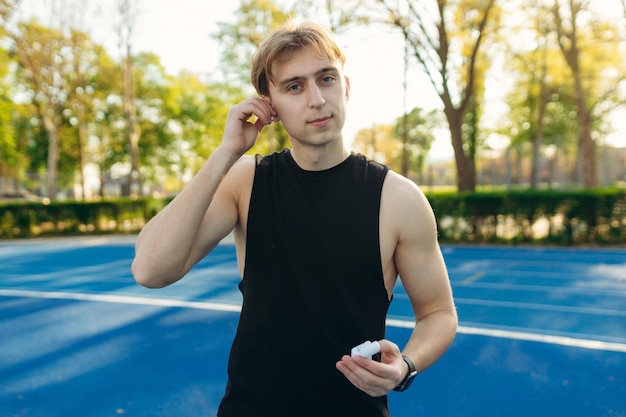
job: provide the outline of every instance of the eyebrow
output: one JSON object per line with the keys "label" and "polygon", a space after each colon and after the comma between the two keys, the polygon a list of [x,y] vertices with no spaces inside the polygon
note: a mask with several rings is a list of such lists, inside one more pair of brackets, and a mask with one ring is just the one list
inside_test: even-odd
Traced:
{"label": "eyebrow", "polygon": [[[307,78],[307,76],[295,76],[282,81],[276,84],[280,88],[282,88],[289,84],[293,82],[299,81]],[[339,74],[339,70],[333,66],[325,67],[315,72],[313,76],[317,77],[323,74],[328,73],[332,73]]]}

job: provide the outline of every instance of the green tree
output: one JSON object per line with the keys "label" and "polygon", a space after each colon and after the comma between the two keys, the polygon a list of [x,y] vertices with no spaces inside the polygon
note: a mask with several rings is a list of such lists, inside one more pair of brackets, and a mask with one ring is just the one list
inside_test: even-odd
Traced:
{"label": "green tree", "polygon": [[377,20],[377,16],[371,6],[371,0],[297,0],[292,2],[293,6],[292,8],[297,16],[301,16],[324,25],[336,34],[340,34],[347,31],[355,25],[366,25]]}
{"label": "green tree", "polygon": [[[165,174],[171,172],[171,168],[178,162],[178,150],[175,144],[176,136],[172,129],[169,110],[175,100],[174,78],[168,74],[160,61],[159,57],[151,53],[142,53],[133,57],[134,103],[134,117],[141,133],[141,139],[138,143],[138,151],[139,161],[136,165],[141,167],[141,173],[142,183],[149,180],[154,184],[160,183],[160,170],[165,169]],[[124,122],[119,124],[123,130],[117,134],[127,139],[127,114],[123,107]],[[132,155],[127,152],[124,156],[127,163],[132,167]],[[129,194],[130,190],[126,189],[124,194]]]}
{"label": "green tree", "polygon": [[[541,75],[533,71],[542,71],[529,61],[535,53],[531,53],[523,59],[518,60],[516,69],[521,75],[505,98],[509,109],[508,116],[501,122],[500,127],[502,133],[510,138],[509,150],[517,152],[519,163],[524,159],[530,159],[530,178],[524,180],[521,176],[523,170],[518,167],[517,183],[526,182],[530,183],[531,188],[538,188],[540,180],[539,171],[543,159],[541,149],[548,147],[555,149],[555,158],[559,155],[568,155],[574,146],[577,127],[574,97],[570,86],[563,84],[559,84],[557,80],[548,80],[541,85],[535,77]],[[558,67],[551,67],[552,71],[557,71]],[[534,63],[541,65],[541,61]]]}
{"label": "green tree", "polygon": [[[523,43],[509,43],[504,68],[507,73],[516,77],[512,87],[504,99],[509,108],[508,117],[501,122],[500,132],[511,138],[510,149],[518,153],[517,161],[521,162],[523,154],[530,155],[531,164],[529,181],[531,188],[538,188],[540,179],[539,174],[542,158],[541,149],[547,146],[556,147],[558,153],[568,152],[572,143],[571,139],[576,132],[575,113],[575,106],[572,89],[569,85],[566,68],[557,46],[551,41],[549,24],[549,10],[541,7],[530,7],[525,12],[526,19],[520,19],[520,26],[510,27],[512,40],[524,36],[527,41]],[[521,182],[521,168],[519,168],[517,182]],[[520,11],[509,11],[513,13]]]}
{"label": "green tree", "polygon": [[415,177],[419,183],[423,183],[423,172],[426,159],[435,138],[433,133],[441,124],[438,112],[434,110],[425,114],[423,110],[419,108],[415,108],[407,114],[396,119],[394,134],[396,141],[400,141],[401,153],[393,158],[400,159],[400,171],[404,176],[411,177]]}
{"label": "green tree", "polygon": [[90,162],[98,166],[101,178],[101,196],[107,195],[106,188],[112,181],[122,185],[122,196],[140,192],[131,188],[132,183],[128,179],[133,166],[140,167],[142,185],[152,185],[161,183],[163,169],[168,173],[178,151],[173,145],[176,136],[172,128],[170,107],[175,99],[174,78],[167,74],[158,56],[151,53],[142,53],[132,57],[133,62],[132,117],[138,125],[137,130],[141,132],[141,140],[137,142],[137,156],[140,160],[133,165],[132,156],[129,150],[128,127],[128,109],[125,105],[124,96],[124,79],[121,64],[113,62],[108,55],[102,55],[95,64],[99,89],[94,97],[93,122],[90,129]]}
{"label": "green tree", "polygon": [[219,41],[223,51],[221,63],[225,81],[238,86],[245,91],[250,91],[250,64],[252,56],[263,39],[274,29],[286,23],[294,17],[293,13],[280,7],[272,0],[242,0],[240,5],[229,22],[222,22],[218,23],[219,30],[214,34],[215,39]]}
{"label": "green tree", "polygon": [[[7,49],[0,44],[0,194],[4,191],[10,188],[17,188],[17,179],[23,159],[19,152],[15,138],[15,132],[13,122],[15,104],[11,98],[12,94],[12,87],[9,78],[9,66],[12,60]],[[11,16],[14,7],[13,3],[5,0],[0,0],[0,21],[2,24],[0,27],[0,39],[4,39],[7,34],[5,28],[7,23]]]}
{"label": "green tree", "polygon": [[[81,189],[81,195],[84,200],[89,194],[86,182],[86,166],[90,162],[87,150],[90,133],[94,131],[94,125],[97,114],[99,101],[104,97],[104,93],[110,88],[110,80],[106,78],[106,71],[103,75],[101,64],[105,62],[110,62],[110,58],[102,46],[94,42],[88,34],[74,29],[69,29],[68,42],[72,50],[72,64],[68,71],[68,88],[71,89],[64,111],[64,119],[70,131],[64,141],[68,146],[62,147],[61,162],[65,157],[70,162],[66,171],[70,173],[70,181],[78,183]],[[74,181],[73,171],[77,173],[78,181]],[[70,137],[76,138],[72,144]]]}
{"label": "green tree", "polygon": [[34,106],[48,137],[47,170],[47,196],[53,200],[57,195],[57,189],[59,154],[59,130],[63,121],[63,112],[68,94],[64,75],[67,68],[70,64],[68,55],[60,51],[67,51],[65,39],[62,33],[58,30],[50,29],[40,24],[35,20],[25,23],[19,23],[17,32],[11,34],[14,45],[14,53],[20,69],[18,73],[21,81],[28,89],[27,93],[28,99]]}
{"label": "green tree", "polygon": [[125,131],[130,159],[130,172],[127,177],[127,181],[124,188],[124,195],[142,195],[142,179],[140,167],[139,142],[142,134],[141,127],[136,114],[135,101],[134,60],[132,49],[132,42],[134,34],[134,29],[138,14],[137,5],[136,1],[130,0],[119,0],[118,6],[119,18],[120,19],[117,27],[119,47],[122,53],[123,101],[123,107],[125,126]]}
{"label": "green tree", "polygon": [[[378,0],[379,4],[383,5],[388,15],[388,22],[399,29],[410,46],[412,53],[423,69],[440,98],[450,130],[452,146],[454,150],[457,173],[457,186],[460,191],[467,191],[475,189],[476,183],[475,159],[478,119],[480,115],[479,105],[481,100],[479,88],[484,74],[484,64],[489,61],[485,58],[484,47],[490,37],[496,33],[500,23],[500,11],[495,0],[469,0],[425,2]],[[469,128],[470,134],[463,134]]]}
{"label": "green tree", "polygon": [[393,125],[380,124],[374,125],[370,128],[366,128],[359,130],[355,136],[352,148],[355,152],[359,152],[369,157],[382,163],[388,164],[390,167],[398,172],[400,171],[401,158],[398,158],[402,151],[402,146],[395,136]]}
{"label": "green tree", "polygon": [[353,150],[390,166],[390,168],[410,178],[414,178],[420,182],[423,180],[423,172],[425,161],[434,139],[433,131],[442,124],[435,110],[425,114],[422,109],[416,108],[405,115],[397,118],[394,124],[387,125],[385,124],[377,125],[359,130],[356,135],[352,146]]}
{"label": "green tree", "polygon": [[587,188],[597,187],[598,179],[595,138],[593,134],[594,127],[605,114],[617,104],[621,103],[617,86],[626,79],[623,60],[616,50],[621,41],[619,29],[601,20],[591,12],[589,0],[553,0],[551,9],[557,42],[571,73],[571,81],[575,94],[578,125],[578,144],[579,160],[581,165],[582,183]]}
{"label": "green tree", "polygon": [[178,168],[180,176],[197,172],[205,162],[207,157],[216,149],[221,142],[229,107],[243,98],[240,91],[222,84],[208,84],[202,81],[197,75],[183,70],[173,82],[173,101],[166,107],[174,125],[172,129],[176,134],[181,162]]}
{"label": "green tree", "polygon": [[85,196],[84,183],[86,160],[85,151],[89,127],[95,114],[94,100],[99,91],[97,65],[105,52],[103,48],[92,41],[89,35],[73,28],[53,29],[44,26],[35,20],[18,24],[18,30],[11,34],[14,45],[14,54],[19,65],[18,76],[23,95],[33,108],[45,131],[48,144],[45,168],[47,172],[47,197],[56,198],[59,186],[72,186],[77,172]]}
{"label": "green tree", "polygon": [[92,123],[89,129],[88,154],[88,162],[97,166],[100,177],[100,186],[99,193],[100,197],[107,197],[107,186],[113,175],[113,166],[126,164],[128,159],[127,139],[124,133],[124,121],[123,106],[121,98],[122,84],[120,67],[108,54],[102,54],[95,64],[97,68],[97,88],[93,97],[93,115]]}

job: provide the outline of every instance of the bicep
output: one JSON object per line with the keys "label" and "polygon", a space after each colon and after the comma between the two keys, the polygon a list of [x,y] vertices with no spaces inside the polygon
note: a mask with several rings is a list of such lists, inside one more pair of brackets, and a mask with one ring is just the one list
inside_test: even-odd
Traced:
{"label": "bicep", "polygon": [[195,237],[195,241],[190,258],[190,262],[193,266],[214,249],[219,243],[224,238],[232,231],[237,222],[237,208],[235,203],[229,199],[220,198],[220,194],[216,194],[199,227],[199,229]]}
{"label": "bicep", "polygon": [[417,320],[437,311],[454,309],[449,279],[444,259],[437,238],[437,228],[434,214],[426,198],[416,186],[411,192],[403,194],[407,196],[405,203],[400,205],[399,219],[409,219],[400,230],[398,242],[395,253],[395,261],[399,276],[410,300]]}
{"label": "bicep", "polygon": [[194,265],[210,253],[234,228],[239,220],[239,210],[238,203],[240,198],[241,190],[248,188],[246,183],[248,175],[246,175],[245,167],[235,166],[224,179],[218,188],[204,216],[197,232],[194,238],[194,245],[187,264],[187,270],[191,269]]}

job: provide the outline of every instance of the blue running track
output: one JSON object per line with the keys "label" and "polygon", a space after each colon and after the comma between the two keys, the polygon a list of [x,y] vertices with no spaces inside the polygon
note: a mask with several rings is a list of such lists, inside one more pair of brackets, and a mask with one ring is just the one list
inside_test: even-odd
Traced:
{"label": "blue running track", "polygon": [[[149,290],[136,285],[130,274],[134,236],[26,240],[0,242],[0,417],[98,417],[102,416],[171,417],[213,417],[225,387],[227,357],[236,328],[241,298],[237,288],[238,278],[233,244],[223,243],[180,282],[162,290]],[[626,416],[626,249],[576,249],[443,246],[444,254],[451,278],[461,326],[452,347],[438,363],[420,375],[408,393],[390,393],[391,417],[427,416],[536,417],[600,417]],[[396,288],[388,322],[387,338],[401,345],[409,338],[413,315],[406,295],[400,285]]]}

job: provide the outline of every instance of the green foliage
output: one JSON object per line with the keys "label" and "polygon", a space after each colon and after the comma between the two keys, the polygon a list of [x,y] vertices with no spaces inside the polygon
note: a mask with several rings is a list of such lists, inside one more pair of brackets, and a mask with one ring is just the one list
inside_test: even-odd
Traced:
{"label": "green foliage", "polygon": [[197,172],[212,152],[221,142],[229,107],[233,104],[243,100],[243,96],[239,90],[222,84],[207,85],[197,75],[183,70],[171,85],[171,101],[167,108],[170,123],[176,132],[176,144],[184,145],[171,152],[176,159],[175,165],[179,172],[191,171]]}
{"label": "green foliage", "polygon": [[222,66],[225,79],[229,82],[234,83],[243,89],[250,91],[250,75],[249,71],[251,58],[255,50],[271,30],[287,22],[293,17],[292,13],[281,8],[273,0],[242,0],[231,21],[219,23],[219,31],[213,35],[223,47]]}
{"label": "green foliage", "polygon": [[[220,66],[225,79],[245,91],[250,91],[250,63],[252,55],[263,39],[275,28],[292,20],[308,20],[318,22],[328,27],[335,33],[340,33],[357,24],[364,25],[375,19],[368,15],[372,9],[372,0],[343,0],[339,1],[299,0],[280,1],[272,0],[242,0],[231,19],[227,22],[218,23],[219,30],[212,36],[221,43],[223,52]],[[279,135],[274,139],[281,140]]]}
{"label": "green foliage", "polygon": [[558,191],[552,190],[527,190],[459,193],[452,192],[427,194],[437,217],[441,240],[445,242],[496,243],[535,243],[569,245],[580,244],[623,244],[626,240],[626,189],[600,189],[593,190]]}
{"label": "green foliage", "polygon": [[47,205],[39,202],[0,202],[0,238],[20,238],[42,236],[54,236],[88,234],[123,233],[130,233],[139,231],[148,220],[164,207],[166,201],[147,198],[140,199],[121,199],[96,202],[80,202],[76,201],[56,202]]}
{"label": "green foliage", "polygon": [[[123,105],[123,79],[120,64],[113,61],[102,46],[94,43],[88,35],[70,28],[67,32],[44,27],[36,21],[19,22],[14,33],[6,34],[12,55],[21,65],[5,78],[4,50],[0,50],[0,162],[0,176],[17,188],[40,188],[40,184],[28,183],[26,179],[42,178],[49,170],[49,152],[50,132],[43,116],[55,115],[48,120],[55,124],[58,150],[58,173],[56,181],[61,189],[70,190],[85,175],[84,167],[89,164],[97,166],[102,177],[118,182],[129,160],[127,131]],[[195,76],[176,78],[167,73],[158,56],[147,52],[133,56],[133,86],[134,106],[141,133],[139,144],[142,176],[146,185],[156,189],[174,178],[181,184],[180,177],[194,173],[220,142],[228,109],[234,102],[242,99],[241,91],[228,86],[208,83]],[[66,51],[61,65],[52,66],[53,55],[60,50]],[[11,98],[20,92],[21,102],[17,103]],[[59,79],[60,84],[53,88],[51,79]],[[187,83],[191,77],[195,78],[191,88]]]}
{"label": "green foliage", "polygon": [[[579,190],[572,191],[530,190],[457,193],[453,192],[435,192],[426,194],[437,216],[441,242],[446,243],[463,243],[482,244],[486,243],[576,245],[583,244],[610,245],[623,245],[626,240],[626,189],[604,189],[591,191]],[[53,202],[48,205],[37,202],[0,202],[0,238],[22,238],[42,236],[119,233],[135,233],[168,203],[169,199],[140,198],[108,200],[97,202]]]}
{"label": "green foliage", "polygon": [[[422,177],[425,160],[435,139],[433,132],[443,124],[443,120],[439,113],[433,110],[425,114],[423,109],[415,108],[406,115],[396,119],[394,133],[396,139],[404,144],[399,149],[399,154],[394,159],[398,160],[400,168],[399,172],[403,175],[412,178],[417,178],[420,183],[422,182]],[[404,131],[406,122],[406,132]],[[406,138],[406,143],[402,142]]]}
{"label": "green foliage", "polygon": [[[557,145],[562,149],[575,149],[577,128],[575,94],[568,78],[563,76],[567,71],[557,46],[548,44],[545,39],[539,39],[535,50],[511,52],[511,59],[506,62],[505,67],[512,74],[516,75],[515,88],[510,90],[506,96],[505,101],[510,110],[509,117],[501,121],[499,130],[503,134],[511,138],[511,147],[524,147],[537,138],[538,130],[541,129],[541,143],[545,145]],[[544,15],[538,18],[547,19]]]}
{"label": "green foliage", "polygon": [[[482,121],[487,111],[483,101],[499,70],[499,52],[506,48],[504,85],[509,80],[513,89],[505,98],[509,109],[496,130],[511,141],[514,152],[527,158],[532,152],[537,168],[547,159],[535,150],[542,145],[546,155],[555,148],[572,162],[580,131],[573,77],[556,42],[551,13],[532,2],[520,10],[516,3],[479,0],[441,2],[442,16],[424,2],[388,0],[243,0],[229,21],[221,23],[214,35],[224,53],[220,64],[225,76],[220,84],[198,74],[169,75],[156,55],[147,53],[133,55],[133,108],[142,133],[139,142],[141,174],[145,186],[155,192],[174,193],[196,172],[221,141],[228,108],[250,94],[249,65],[252,53],[269,31],[288,20],[316,20],[344,34],[356,26],[390,24],[403,32],[413,49],[410,54],[442,99],[452,134],[462,146],[456,148],[471,157],[461,181],[474,176],[474,155],[480,156],[488,130]],[[50,170],[48,154],[52,133],[57,134],[58,170],[55,181],[63,191],[71,191],[84,175],[85,165],[97,166],[101,178],[121,184],[129,163],[128,133],[122,100],[124,90],[121,66],[85,32],[67,26],[68,16],[42,16],[41,20],[22,21],[29,11],[20,9],[20,0],[0,0],[0,123],[0,186],[42,190],[40,182]],[[586,89],[594,137],[600,144],[610,125],[607,114],[623,103],[624,57],[622,29],[613,18],[603,21],[582,18],[578,30],[583,85]],[[424,154],[429,146],[429,126],[419,120],[408,123],[421,129],[409,133],[409,152],[403,156],[397,141],[385,126],[368,129],[355,143],[374,148],[393,168],[422,183]],[[288,136],[279,123],[266,128],[251,153],[268,153],[288,146]],[[541,144],[532,141],[542,135]],[[488,20],[481,20],[488,9]]]}

